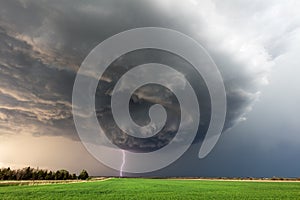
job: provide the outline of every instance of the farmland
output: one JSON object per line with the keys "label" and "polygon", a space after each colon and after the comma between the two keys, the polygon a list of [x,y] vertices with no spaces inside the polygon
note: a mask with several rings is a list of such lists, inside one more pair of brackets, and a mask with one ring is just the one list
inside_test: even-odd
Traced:
{"label": "farmland", "polygon": [[170,179],[154,179],[132,178],[109,178],[111,179],[83,181],[63,182],[44,182],[36,184],[30,184],[25,182],[21,185],[17,182],[13,182],[6,184],[0,184],[0,199],[86,199],[224,199],[300,199],[300,182],[286,182],[264,181],[232,181],[210,180],[192,180],[188,179],[184,180]]}

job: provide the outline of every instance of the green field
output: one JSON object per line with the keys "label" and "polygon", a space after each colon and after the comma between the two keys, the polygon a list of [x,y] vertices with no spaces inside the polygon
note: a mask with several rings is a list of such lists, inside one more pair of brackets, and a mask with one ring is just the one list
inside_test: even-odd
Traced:
{"label": "green field", "polygon": [[0,185],[0,199],[93,199],[177,199],[258,199],[300,199],[300,182],[265,182],[243,181],[224,181],[202,180],[181,180],[159,179],[125,178],[112,178],[112,179],[101,181],[93,181],[73,183],[63,184],[25,185],[19,186]]}

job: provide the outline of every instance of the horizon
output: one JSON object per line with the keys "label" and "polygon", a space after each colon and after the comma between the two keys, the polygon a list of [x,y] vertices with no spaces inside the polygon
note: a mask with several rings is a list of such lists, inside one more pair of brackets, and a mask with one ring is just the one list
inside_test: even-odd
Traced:
{"label": "horizon", "polygon": [[300,173],[300,105],[299,53],[300,49],[300,1],[250,1],[188,0],[184,2],[177,0],[146,0],[141,2],[134,0],[51,1],[12,0],[0,2],[0,168],[19,169],[28,166],[36,168],[52,170],[66,169],[72,173],[78,173],[85,168],[91,176],[102,177],[266,177],[300,178]]}

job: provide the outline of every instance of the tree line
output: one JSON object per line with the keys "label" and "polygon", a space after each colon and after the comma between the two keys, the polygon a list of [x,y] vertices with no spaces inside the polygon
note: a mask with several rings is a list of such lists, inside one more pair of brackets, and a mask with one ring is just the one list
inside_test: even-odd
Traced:
{"label": "tree line", "polygon": [[86,170],[82,170],[80,174],[78,176],[74,173],[72,174],[65,170],[64,169],[55,171],[41,169],[37,169],[29,167],[28,167],[21,169],[13,170],[8,167],[9,168],[4,168],[0,169],[0,180],[73,180],[78,179],[85,180],[89,178],[88,172]]}

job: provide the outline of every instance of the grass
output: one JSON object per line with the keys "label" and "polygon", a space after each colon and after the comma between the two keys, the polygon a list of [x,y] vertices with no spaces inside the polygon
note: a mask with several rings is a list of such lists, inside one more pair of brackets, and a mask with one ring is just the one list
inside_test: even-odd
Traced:
{"label": "grass", "polygon": [[226,181],[204,180],[175,180],[163,179],[121,178],[123,179],[114,178],[103,181],[96,181],[69,183],[34,185],[11,186],[5,185],[0,186],[0,199],[86,199],[167,199],[240,199],[300,199],[300,182],[266,182],[244,181]]}

